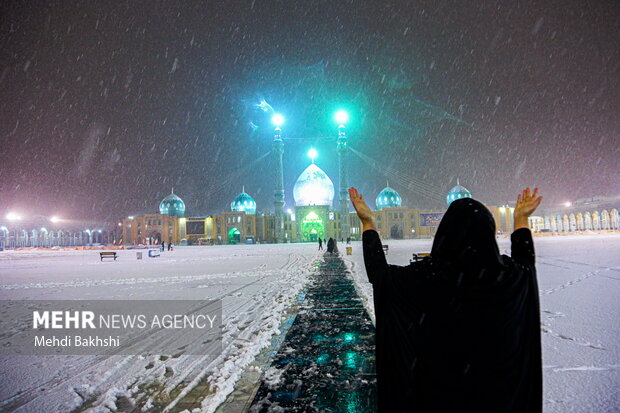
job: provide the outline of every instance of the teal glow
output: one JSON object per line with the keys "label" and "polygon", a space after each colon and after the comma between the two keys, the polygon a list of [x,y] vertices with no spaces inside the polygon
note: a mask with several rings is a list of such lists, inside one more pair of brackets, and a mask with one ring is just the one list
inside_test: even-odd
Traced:
{"label": "teal glow", "polygon": [[343,110],[340,110],[336,112],[334,117],[337,123],[341,124],[345,124],[349,119],[348,113],[347,112]]}
{"label": "teal glow", "polygon": [[355,334],[351,333],[345,333],[344,336],[344,341],[349,342],[353,341],[355,338]]}
{"label": "teal glow", "polygon": [[346,393],[345,397],[346,401],[346,413],[360,413],[366,410],[364,404],[360,400],[360,391],[350,391]]}
{"label": "teal glow", "polygon": [[272,122],[274,126],[278,127],[282,126],[285,120],[283,116],[280,114],[274,114],[272,117]]}
{"label": "teal glow", "polygon": [[347,368],[356,369],[357,367],[357,362],[358,354],[357,352],[353,352],[349,351],[351,352],[347,352],[343,355],[345,356],[344,363]]}
{"label": "teal glow", "polygon": [[328,363],[329,361],[329,354],[325,353],[324,353],[317,358],[316,362],[320,365],[324,365]]}

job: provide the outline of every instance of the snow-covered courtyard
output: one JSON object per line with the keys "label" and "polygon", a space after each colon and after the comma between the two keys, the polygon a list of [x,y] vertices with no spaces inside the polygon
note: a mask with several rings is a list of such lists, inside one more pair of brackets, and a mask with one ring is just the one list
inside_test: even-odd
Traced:
{"label": "snow-covered courtyard", "polygon": [[[136,259],[136,250],[119,251],[119,260],[101,262],[97,251],[0,251],[0,300],[58,300],[89,299],[124,300],[223,299],[223,353],[214,360],[204,356],[184,356],[173,358],[154,356],[3,356],[0,360],[3,373],[0,377],[0,410],[33,411],[125,411],[135,406],[171,411],[179,410],[184,398],[201,388],[198,406],[204,411],[212,411],[223,402],[257,355],[269,345],[273,334],[278,334],[284,316],[297,302],[306,281],[322,257],[314,244],[180,247],[157,258]],[[545,390],[544,403],[546,412],[611,412],[620,409],[620,254],[620,234],[535,237],[541,301]],[[388,263],[407,265],[412,252],[430,252],[431,240],[389,240]],[[371,303],[371,291],[366,280],[360,242],[353,242],[353,256],[342,256],[351,269],[361,296]],[[501,252],[509,253],[509,239],[499,239]],[[10,339],[3,331],[0,337],[3,341]]]}

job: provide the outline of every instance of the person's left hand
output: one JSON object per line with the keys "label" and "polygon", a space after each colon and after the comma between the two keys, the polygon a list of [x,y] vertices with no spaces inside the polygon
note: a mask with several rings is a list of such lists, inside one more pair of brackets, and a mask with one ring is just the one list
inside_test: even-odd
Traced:
{"label": "person's left hand", "polygon": [[372,212],[366,203],[364,199],[362,194],[358,193],[357,189],[352,186],[349,190],[349,195],[358,216],[362,222],[369,222],[374,221],[374,216]]}

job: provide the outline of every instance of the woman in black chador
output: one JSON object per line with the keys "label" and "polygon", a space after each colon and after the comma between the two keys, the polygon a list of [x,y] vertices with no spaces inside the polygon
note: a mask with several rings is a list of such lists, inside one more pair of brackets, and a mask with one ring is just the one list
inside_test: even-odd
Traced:
{"label": "woman in black chador", "polygon": [[330,237],[328,241],[327,242],[327,252],[331,254],[334,252],[334,239]]}
{"label": "woman in black chador", "polygon": [[512,247],[511,257],[500,255],[495,238],[495,224],[491,212],[479,202],[469,198],[454,201],[447,210],[437,230],[430,257],[404,267],[387,264],[372,213],[356,189],[352,188],[348,192],[363,226],[363,247],[366,270],[373,287],[376,318],[376,360],[379,412],[506,412],[525,413],[542,411],[542,370],[539,302],[533,243],[527,220],[541,202],[537,189],[531,194],[529,188],[519,195],[514,212],[515,230],[511,235]]}

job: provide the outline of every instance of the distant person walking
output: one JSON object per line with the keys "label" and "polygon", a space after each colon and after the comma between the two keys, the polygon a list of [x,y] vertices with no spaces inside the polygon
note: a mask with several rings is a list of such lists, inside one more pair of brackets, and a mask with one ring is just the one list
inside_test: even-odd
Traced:
{"label": "distant person walking", "polygon": [[167,250],[168,248],[168,252],[169,251],[173,250],[173,246],[172,242],[169,242],[168,245]]}
{"label": "distant person walking", "polygon": [[323,250],[323,242],[321,238],[319,238],[318,241],[319,245],[318,250]]}
{"label": "distant person walking", "polygon": [[495,236],[495,223],[491,212],[481,203],[470,198],[459,199],[451,203],[436,232],[430,257],[404,267],[387,264],[372,212],[356,189],[349,188],[350,197],[363,226],[363,252],[367,275],[373,286],[374,303],[376,318],[376,363],[379,412],[469,412],[542,413],[542,371],[539,295],[536,275],[534,246],[527,219],[541,203],[537,188],[531,195],[529,187],[518,195],[514,215],[514,231],[511,236],[512,256],[500,255]]}

